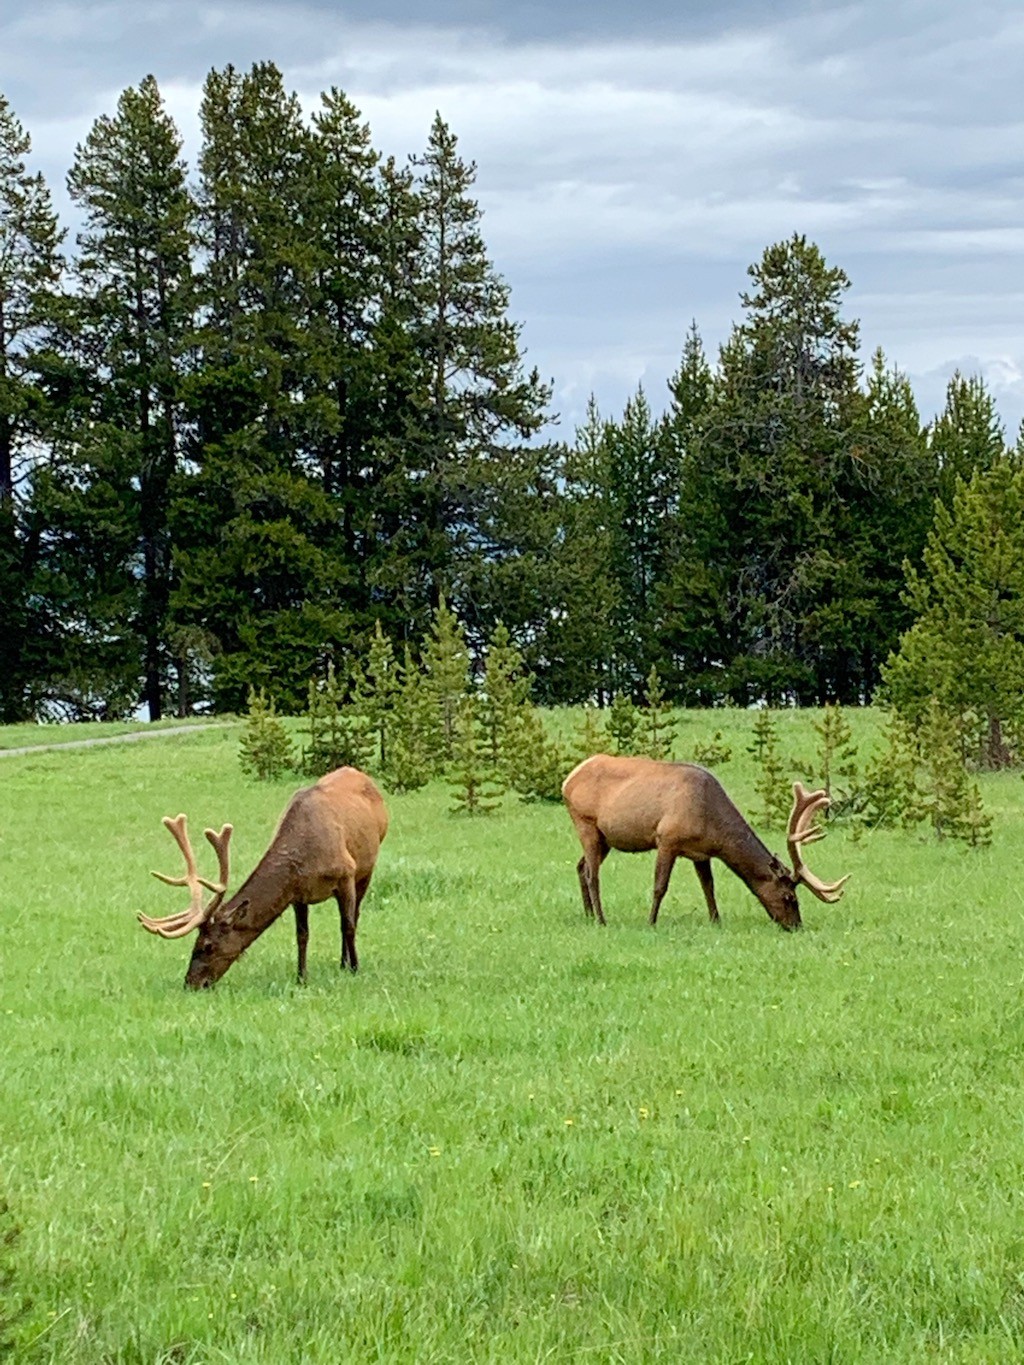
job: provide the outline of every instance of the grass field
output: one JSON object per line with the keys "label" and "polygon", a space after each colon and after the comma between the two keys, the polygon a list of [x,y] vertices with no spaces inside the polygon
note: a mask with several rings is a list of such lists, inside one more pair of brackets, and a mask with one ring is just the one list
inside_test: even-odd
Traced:
{"label": "grass field", "polygon": [[[341,976],[334,905],[311,911],[309,985],[294,984],[294,936],[290,912],[207,994],[181,991],[189,944],[153,940],[134,923],[137,908],[164,915],[180,904],[147,870],[175,871],[178,855],[159,817],[187,810],[193,827],[233,820],[236,875],[255,862],[294,783],[255,785],[239,777],[236,732],[221,730],[143,744],[13,757],[0,762],[0,1196],[10,1207],[0,1220],[0,1304],[18,1362],[288,1362],[1009,1361],[1024,1358],[1024,783],[1014,774],[982,779],[995,830],[992,849],[972,853],[901,833],[832,834],[810,857],[821,876],[855,875],[839,906],[802,896],[805,931],[786,936],[724,867],[716,872],[723,924],[709,926],[696,876],[680,862],[656,931],[646,925],[653,859],[612,854],[602,876],[608,929],[584,921],[574,869],[578,848],[563,809],[514,803],[489,820],[452,819],[443,787],[389,799],[393,823],[360,924],[360,974]],[[676,753],[721,727],[737,753],[719,774],[744,809],[753,806],[747,712],[684,717]],[[813,754],[809,716],[785,716],[784,750]],[[877,716],[853,716],[858,734],[875,733]]]}

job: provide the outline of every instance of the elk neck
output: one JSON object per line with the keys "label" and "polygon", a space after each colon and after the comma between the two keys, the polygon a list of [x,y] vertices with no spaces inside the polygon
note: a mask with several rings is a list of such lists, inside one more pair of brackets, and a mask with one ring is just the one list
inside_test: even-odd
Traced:
{"label": "elk neck", "polygon": [[730,822],[727,833],[721,840],[717,855],[726,866],[745,883],[755,896],[760,896],[759,888],[778,881],[778,861],[737,811],[734,820]]}
{"label": "elk neck", "polygon": [[217,914],[218,919],[232,917],[232,928],[250,941],[264,931],[293,902],[295,891],[295,871],[292,859],[275,843],[263,856],[253,871]]}

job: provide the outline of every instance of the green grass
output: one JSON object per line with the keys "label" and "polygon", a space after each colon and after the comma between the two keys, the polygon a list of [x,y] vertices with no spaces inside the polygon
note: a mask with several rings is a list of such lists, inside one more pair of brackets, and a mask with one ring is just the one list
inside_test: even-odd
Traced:
{"label": "green grass", "polygon": [[[722,926],[709,926],[696,877],[680,862],[655,932],[646,927],[653,859],[611,855],[603,877],[607,930],[584,920],[574,868],[578,850],[564,810],[513,803],[488,821],[450,818],[445,788],[389,798],[393,823],[360,925],[360,974],[340,975],[337,913],[327,904],[311,912],[309,986],[296,987],[291,914],[270,929],[210,994],[181,991],[189,944],[155,941],[135,925],[135,909],[168,914],[179,902],[147,869],[174,870],[178,855],[159,818],[185,809],[194,827],[233,820],[236,880],[258,856],[294,783],[254,785],[239,777],[236,735],[212,732],[139,745],[13,757],[0,764],[0,1082],[0,1191],[22,1233],[0,1257],[13,1268],[0,1305],[32,1302],[11,1331],[24,1362],[655,1361],[1008,1361],[1024,1356],[1024,897],[1020,835],[1024,785],[1016,774],[982,779],[995,824],[993,848],[976,854],[888,831],[853,839],[838,827],[812,853],[821,876],[855,875],[839,906],[802,896],[805,932],[785,936],[725,868],[717,870]],[[684,717],[677,752],[721,726],[737,755],[720,776],[745,809],[752,805],[747,712]],[[783,750],[810,758],[815,746],[808,715],[785,716]],[[858,734],[875,734],[877,716],[853,716]]]}

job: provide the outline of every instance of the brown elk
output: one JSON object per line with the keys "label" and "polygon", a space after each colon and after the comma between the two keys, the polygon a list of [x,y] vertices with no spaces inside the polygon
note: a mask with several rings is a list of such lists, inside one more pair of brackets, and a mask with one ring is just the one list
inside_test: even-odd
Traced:
{"label": "brown elk", "polygon": [[566,778],[561,791],[584,851],[577,868],[586,913],[604,924],[598,872],[610,849],[628,852],[657,850],[653,899],[649,921],[654,926],[677,857],[684,856],[694,863],[712,921],[719,921],[710,859],[718,857],[750,888],[773,920],[788,930],[801,925],[796,887],[803,884],[824,902],[835,902],[841,897],[846,877],[834,883],[821,882],[804,864],[800,847],[824,837],[824,831],[810,822],[830,802],[826,791],[807,792],[800,783],[794,783],[794,804],[786,837],[793,869],[788,869],[761,842],[712,773],[697,765],[597,754],[580,763]]}
{"label": "brown elk", "polygon": [[[199,929],[184,984],[193,990],[212,986],[251,943],[290,905],[294,906],[299,980],[305,980],[309,906],[335,896],[340,913],[342,941],[341,966],[357,971],[356,932],[360,910],[389,821],[381,794],[371,779],[355,768],[345,767],[329,773],[313,785],[295,793],[281,817],[270,846],[238,891],[224,902],[229,876],[228,847],[233,826],[204,831],[219,859],[219,881],[214,883],[199,876],[188,836],[185,814],[163,820],[184,854],[187,874],[179,879],[153,873],[167,884],[188,887],[192,898],[188,910],[157,920],[141,914],[137,918],[148,931],[166,938],[179,938]],[[203,887],[214,894],[204,907]]]}

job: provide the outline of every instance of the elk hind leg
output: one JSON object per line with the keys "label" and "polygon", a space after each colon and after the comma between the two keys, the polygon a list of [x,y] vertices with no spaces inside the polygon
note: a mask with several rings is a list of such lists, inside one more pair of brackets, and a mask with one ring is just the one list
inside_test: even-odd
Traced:
{"label": "elk hind leg", "polygon": [[677,855],[675,851],[663,847],[658,849],[656,864],[652,905],[648,922],[652,926],[656,925],[661,903],[667,891],[672,871]]}
{"label": "elk hind leg", "polygon": [[308,903],[295,902],[293,906],[295,918],[297,953],[297,975],[299,982],[304,982],[306,978],[306,970],[308,935]]}
{"label": "elk hind leg", "polygon": [[577,826],[583,849],[583,857],[577,867],[586,913],[595,917],[602,926],[606,923],[601,902],[599,876],[600,868],[609,851],[609,845],[599,830],[593,825]]}
{"label": "elk hind leg", "polygon": [[585,855],[578,860],[577,871],[585,912],[589,918],[594,918],[594,907],[590,892]]}
{"label": "elk hind leg", "polygon": [[340,964],[342,968],[348,966],[353,973],[358,970],[358,960],[356,952],[356,929],[358,917],[358,904],[355,878],[350,873],[344,879],[335,893],[340,915],[342,944]]}
{"label": "elk hind leg", "polygon": [[355,909],[355,915],[357,926],[361,907],[361,905],[369,886],[373,875],[372,870],[363,877],[356,880],[355,887],[356,898]]}

